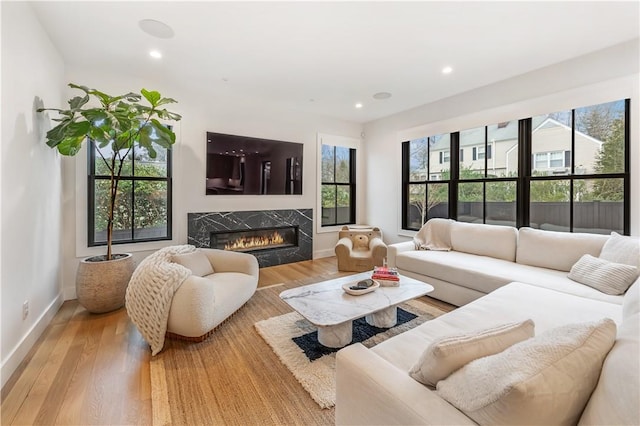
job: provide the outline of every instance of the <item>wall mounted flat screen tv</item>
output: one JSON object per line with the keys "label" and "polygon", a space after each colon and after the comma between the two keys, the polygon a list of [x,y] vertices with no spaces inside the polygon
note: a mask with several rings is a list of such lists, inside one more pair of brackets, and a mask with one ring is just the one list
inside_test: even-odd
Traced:
{"label": "wall mounted flat screen tv", "polygon": [[297,143],[226,134],[207,132],[206,185],[206,195],[266,195],[289,194],[302,194],[303,143]]}

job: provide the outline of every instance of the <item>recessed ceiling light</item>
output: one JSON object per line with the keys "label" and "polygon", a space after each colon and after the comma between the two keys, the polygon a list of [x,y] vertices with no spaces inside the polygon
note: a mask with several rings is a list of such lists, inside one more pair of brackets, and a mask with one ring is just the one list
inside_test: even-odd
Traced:
{"label": "recessed ceiling light", "polygon": [[356,103],[355,106],[355,108],[359,109],[363,107],[363,104],[361,103]]}
{"label": "recessed ceiling light", "polygon": [[157,59],[162,58],[162,53],[160,51],[156,50],[151,50],[149,53],[150,56]]}
{"label": "recessed ceiling light", "polygon": [[163,22],[151,19],[144,19],[140,20],[138,24],[142,31],[154,37],[166,39],[174,37],[174,32],[172,28]]}
{"label": "recessed ceiling light", "polygon": [[450,74],[453,70],[451,66],[447,66],[443,68],[442,71],[443,74]]}
{"label": "recessed ceiling light", "polygon": [[392,95],[391,93],[387,92],[378,92],[373,95],[373,98],[377,100],[382,100],[390,98]]}

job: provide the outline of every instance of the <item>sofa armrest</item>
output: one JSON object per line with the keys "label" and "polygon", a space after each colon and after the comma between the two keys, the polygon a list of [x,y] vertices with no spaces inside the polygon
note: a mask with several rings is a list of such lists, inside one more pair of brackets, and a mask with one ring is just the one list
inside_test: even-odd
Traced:
{"label": "sofa armrest", "polygon": [[473,425],[477,424],[425,386],[414,380],[405,372],[399,369],[361,344],[357,343],[340,350],[337,354],[336,363],[336,400],[335,421],[337,425],[394,425],[411,424],[434,425]]}
{"label": "sofa armrest", "polygon": [[387,246],[380,237],[375,237],[371,239],[369,244],[369,248],[371,251],[373,259],[378,259],[383,260],[387,255]]}
{"label": "sofa armrest", "polygon": [[412,240],[404,242],[392,244],[388,246],[387,254],[388,266],[391,267],[396,267],[396,256],[403,252],[412,251],[416,251],[415,244]]}
{"label": "sofa armrest", "polygon": [[345,256],[349,256],[353,248],[353,243],[350,238],[346,237],[344,237],[339,239],[337,243],[336,242],[335,251],[336,255],[340,254]]}
{"label": "sofa armrest", "polygon": [[239,272],[258,277],[259,273],[259,266],[255,256],[245,253],[230,251],[215,249],[201,249],[207,256],[212,265],[214,272]]}

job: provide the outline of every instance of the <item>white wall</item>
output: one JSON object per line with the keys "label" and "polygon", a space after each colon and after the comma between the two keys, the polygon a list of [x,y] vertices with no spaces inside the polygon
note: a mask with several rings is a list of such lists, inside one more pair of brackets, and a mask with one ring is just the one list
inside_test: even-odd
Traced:
{"label": "white wall", "polygon": [[[27,2],[2,2],[2,43],[1,47],[2,71],[2,115],[1,186],[2,190],[1,227],[1,329],[2,385],[7,381],[51,319],[62,303],[61,266],[61,237],[62,191],[60,154],[45,145],[45,133],[51,127],[44,115],[35,112],[36,107],[61,105],[64,64],[60,56],[32,12]],[[24,300],[29,302],[29,315],[23,321],[22,308]]]}
{"label": "white wall", "polygon": [[[640,123],[639,43],[637,39],[620,45],[535,71],[530,73],[432,103],[389,117],[365,124],[367,166],[366,185],[366,221],[383,229],[386,242],[397,242],[405,240],[414,233],[401,230],[401,143],[412,138],[445,133],[572,108],[631,97],[631,235],[640,235],[640,145],[639,141]],[[377,194],[394,194],[393,208],[380,208]]]}
{"label": "white wall", "polygon": [[[177,82],[155,81],[153,76],[142,79],[133,76],[105,74],[95,69],[83,69],[69,66],[65,81],[90,86],[114,95],[143,88],[158,90],[162,95],[174,98],[179,103],[169,105],[167,109],[181,114],[183,118],[176,126],[177,142],[173,150],[174,161],[173,200],[173,241],[158,243],[115,246],[116,251],[133,251],[138,261],[151,251],[165,245],[187,243],[187,213],[192,212],[309,208],[314,209],[314,219],[318,218],[316,207],[317,186],[316,182],[317,132],[360,139],[362,125],[314,115],[304,114],[294,110],[281,110],[263,107],[257,103],[240,100],[235,103],[221,102],[203,93],[193,93],[181,88]],[[303,182],[303,195],[240,196],[228,195],[205,196],[206,160],[206,135],[208,131],[304,143]],[[65,159],[64,196],[65,201],[64,282],[66,299],[75,298],[74,282],[78,261],[85,256],[104,253],[104,248],[86,248],[86,153],[82,152],[72,159]],[[328,233],[314,233],[314,253],[321,254],[333,249],[338,233]],[[71,97],[75,91],[68,89],[64,96]]]}

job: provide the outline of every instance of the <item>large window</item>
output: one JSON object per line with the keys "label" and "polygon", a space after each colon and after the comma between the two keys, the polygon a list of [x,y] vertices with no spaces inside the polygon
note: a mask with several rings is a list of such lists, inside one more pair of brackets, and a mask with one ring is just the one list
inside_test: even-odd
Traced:
{"label": "large window", "polygon": [[405,184],[403,195],[404,203],[407,207],[403,215],[403,227],[410,229],[417,229],[427,220],[434,217],[448,217],[449,205],[450,159],[451,155],[450,144],[450,136],[447,134],[421,138],[407,142],[403,148],[404,166],[403,180]]}
{"label": "large window", "polygon": [[[602,233],[607,234],[613,231],[628,234],[630,229],[629,184],[629,100],[622,100],[464,130],[446,135],[417,139],[403,143],[403,229],[417,230],[430,217],[450,217],[461,221],[531,227],[551,230]],[[431,164],[417,161],[423,151],[440,153]],[[443,179],[449,189],[434,189],[430,198],[429,189],[435,177]],[[459,153],[458,158],[446,163],[438,160],[444,157],[444,152]],[[438,198],[434,195],[448,192],[448,199]],[[429,213],[436,205],[447,210]]]}
{"label": "large window", "polygon": [[[146,149],[136,145],[125,160],[118,187],[118,195],[114,212],[113,243],[118,244],[171,239],[171,151],[156,146],[157,157],[152,159]],[[102,150],[92,142],[88,151],[89,170],[88,183],[88,231],[88,246],[106,245],[106,235],[110,177],[105,161],[109,161],[113,154],[110,147]]]}
{"label": "large window", "polygon": [[533,160],[528,178],[530,226],[559,231],[593,232],[607,234],[612,231],[628,233],[629,222],[627,209],[628,201],[624,191],[628,181],[628,136],[627,125],[628,103],[622,100],[539,116],[531,118],[532,128],[531,148]]}
{"label": "large window", "polygon": [[331,226],[355,223],[356,177],[356,150],[348,147],[321,144],[321,204],[322,226]]}
{"label": "large window", "polygon": [[518,141],[518,121],[514,120],[486,126],[464,130],[458,133],[458,138],[461,151],[467,150],[471,152],[471,158],[465,161],[464,157],[460,156],[458,171],[456,216],[459,221],[478,223],[489,223],[516,226],[517,175],[518,165],[517,158],[509,152]]}

